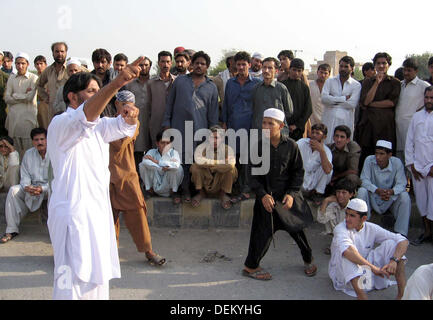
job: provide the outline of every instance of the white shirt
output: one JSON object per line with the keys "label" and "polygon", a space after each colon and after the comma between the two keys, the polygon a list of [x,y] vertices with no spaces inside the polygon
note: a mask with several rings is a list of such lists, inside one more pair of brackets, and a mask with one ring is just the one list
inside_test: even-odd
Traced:
{"label": "white shirt", "polygon": [[4,100],[8,105],[8,113],[5,125],[6,128],[10,137],[18,137],[30,139],[30,133],[33,128],[37,127],[37,108],[36,83],[38,78],[35,74],[27,72],[25,75],[20,75],[12,74],[8,79],[4,96]]}
{"label": "white shirt", "polygon": [[414,273],[410,277],[407,282],[402,300],[433,300],[433,262],[432,264],[422,265],[416,269]]}
{"label": "white shirt", "polygon": [[309,83],[311,100],[312,102],[312,114],[310,118],[311,122],[311,125],[317,124],[322,122],[322,118],[324,107],[323,102],[322,104],[321,93],[319,87],[316,80],[311,80]]}
{"label": "white shirt", "polygon": [[48,192],[49,188],[48,180],[48,173],[50,161],[46,153],[44,160],[41,156],[36,148],[32,147],[26,151],[23,157],[20,170],[20,184],[23,189],[27,186],[31,185],[34,186],[41,186],[43,192],[37,196],[33,196],[26,192],[25,195],[25,202],[30,211],[34,211],[39,208],[43,200],[46,196]]}
{"label": "white shirt", "polygon": [[[310,138],[302,138],[295,143],[297,143],[303,160],[304,171],[304,181],[303,185],[304,189],[308,190],[312,190],[311,186],[318,182],[314,181],[315,173],[318,170],[322,169],[320,153],[317,150],[313,152],[310,145]],[[332,153],[330,149],[324,144],[324,149],[327,156],[329,162],[332,163]]]}
{"label": "white shirt", "polygon": [[170,169],[177,169],[180,167],[181,163],[180,157],[178,152],[173,148],[171,148],[163,155],[160,154],[157,148],[148,151],[146,154],[154,158],[155,160],[159,161],[159,164],[157,164],[152,161],[148,159],[143,159],[142,161],[143,165],[147,166],[148,167],[156,167],[159,172],[162,172],[163,167],[167,167]]}
{"label": "white shirt", "polygon": [[[333,141],[334,128],[339,125],[346,125],[352,130],[351,138],[353,138],[354,126],[354,113],[359,101],[361,90],[361,84],[351,77],[345,81],[343,87],[341,86],[340,75],[335,76],[335,77],[327,79],[322,90],[321,96],[324,107],[322,118],[322,122],[327,126],[328,134],[324,144],[331,144]],[[350,95],[349,99],[345,98]]]}
{"label": "white shirt", "polygon": [[424,104],[424,92],[426,87],[430,86],[430,84],[422,80],[416,77],[407,84],[405,79],[401,83],[401,89],[399,99],[395,111],[396,130],[397,140],[397,151],[404,151],[405,147],[407,131],[411,120],[416,111],[421,108]]}
{"label": "white shirt", "polygon": [[333,232],[334,236],[331,245],[331,257],[328,268],[328,273],[337,290],[342,290],[348,294],[353,295],[353,290],[349,289],[343,284],[347,281],[342,265],[343,257],[344,259],[343,253],[351,246],[355,248],[363,258],[367,259],[370,252],[375,249],[375,244],[380,244],[386,240],[393,240],[398,243],[407,239],[398,233],[393,233],[373,223],[365,222],[361,230],[357,231],[354,229],[347,229],[345,220],[343,221],[334,228]]}
{"label": "white shirt", "polygon": [[414,164],[416,170],[421,173],[425,178],[428,174],[430,169],[433,164],[433,111],[429,113],[424,109],[415,113],[410,123],[406,138],[405,153],[405,162],[406,166]]}
{"label": "white shirt", "polygon": [[84,282],[90,282],[100,285],[105,284],[112,278],[120,278],[120,268],[109,191],[110,172],[108,168],[109,162],[109,142],[123,138],[126,136],[133,137],[137,125],[128,125],[121,116],[114,118],[99,118],[93,122],[87,121],[82,105],[75,110],[69,107],[64,113],[53,118],[48,129],[47,148],[52,165],[54,178],[52,182],[52,193],[49,204],[49,214],[48,225],[54,252],[55,269],[54,277],[55,281],[65,270],[58,269],[65,264],[66,247],[71,248],[72,255],[70,268],[74,275]]}

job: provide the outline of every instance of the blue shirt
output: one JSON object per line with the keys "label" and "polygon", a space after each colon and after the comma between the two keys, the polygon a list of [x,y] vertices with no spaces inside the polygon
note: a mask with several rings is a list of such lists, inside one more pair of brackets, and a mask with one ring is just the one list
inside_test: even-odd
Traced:
{"label": "blue shirt", "polygon": [[375,155],[371,155],[366,158],[361,175],[362,185],[365,188],[370,192],[374,193],[377,188],[386,189],[393,189],[394,194],[391,199],[395,200],[399,194],[406,190],[407,179],[406,178],[403,165],[400,159],[392,156],[389,160],[387,168],[381,169],[377,163]]}
{"label": "blue shirt", "polygon": [[235,131],[242,128],[249,130],[251,126],[253,110],[252,101],[252,90],[257,84],[261,82],[258,78],[253,78],[250,74],[242,87],[237,77],[232,78],[228,80],[225,89],[225,94],[222,112],[222,122],[227,124],[227,128],[233,128]]}

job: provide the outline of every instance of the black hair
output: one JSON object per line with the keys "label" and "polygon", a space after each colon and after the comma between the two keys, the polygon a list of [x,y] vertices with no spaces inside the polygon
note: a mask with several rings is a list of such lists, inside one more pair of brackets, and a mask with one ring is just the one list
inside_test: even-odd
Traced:
{"label": "black hair", "polygon": [[350,138],[351,134],[351,130],[348,126],[344,125],[340,125],[336,127],[335,126],[334,133],[335,136],[336,131],[340,131],[345,133],[346,134],[346,138]]}
{"label": "black hair", "polygon": [[374,64],[371,62],[367,62],[363,64],[362,69],[362,73],[365,78],[365,75],[366,71],[370,70],[374,70]]}
{"label": "black hair", "polygon": [[273,61],[276,69],[278,70],[280,68],[280,64],[279,60],[273,57],[269,57],[265,58],[262,62],[263,65],[266,61],[267,62]]}
{"label": "black hair", "polygon": [[385,58],[389,66],[391,66],[392,62],[392,58],[388,53],[384,52],[379,52],[374,56],[373,60],[374,66],[379,58]]}
{"label": "black hair", "polygon": [[[160,142],[162,140],[165,130],[161,130],[157,133],[156,138],[156,142]],[[170,136],[170,142],[173,142],[174,138],[173,136]]]}
{"label": "black hair", "polygon": [[296,58],[292,60],[290,64],[290,68],[295,68],[304,70],[304,61],[298,58]]}
{"label": "black hair", "polygon": [[251,61],[251,57],[249,53],[244,51],[240,51],[235,54],[234,59],[235,62],[243,60],[243,61],[247,61],[249,64]]}
{"label": "black hair", "polygon": [[324,70],[330,72],[331,72],[331,67],[328,63],[324,63],[324,64],[319,65],[317,70]]}
{"label": "black hair", "polygon": [[394,78],[395,76],[398,80],[403,81],[404,79],[404,74],[403,72],[404,68],[402,67],[398,67],[400,68],[397,68],[394,74]]}
{"label": "black hair", "polygon": [[14,58],[11,52],[7,51],[3,51],[3,54],[4,58],[9,58],[11,60],[15,59]]}
{"label": "black hair", "polygon": [[36,135],[43,134],[44,134],[46,138],[47,134],[47,130],[45,128],[39,127],[40,128],[35,128],[31,130],[30,134],[32,141]]}
{"label": "black hair", "polygon": [[211,57],[210,59],[209,55],[202,51],[199,51],[195,53],[192,58],[191,63],[194,64],[195,60],[200,57],[205,59],[207,67],[209,67],[211,62]]}
{"label": "black hair", "polygon": [[191,59],[191,58],[187,52],[183,51],[178,53],[175,55],[175,60],[179,57],[183,57],[188,61],[192,60]]}
{"label": "black hair", "polygon": [[230,67],[230,60],[234,59],[234,57],[235,56],[231,55],[227,57],[226,57],[225,61],[227,69],[228,68]]}
{"label": "black hair", "polygon": [[283,50],[279,52],[277,56],[279,60],[280,59],[282,59],[279,57],[283,56],[287,57],[289,60],[293,60],[295,58],[293,52],[290,50]]}
{"label": "black hair", "polygon": [[349,64],[353,69],[355,65],[354,59],[350,56],[344,56],[339,60],[339,64],[342,61]]}
{"label": "black hair", "polygon": [[66,42],[56,42],[52,44],[51,47],[51,51],[54,52],[54,50],[55,46],[59,45],[63,45],[65,46],[65,50],[68,51],[68,44],[67,46]]}
{"label": "black hair", "polygon": [[13,138],[12,138],[8,136],[0,136],[0,141],[2,140],[6,140],[7,142],[13,146],[14,145],[14,141]]}
{"label": "black hair", "polygon": [[121,53],[119,53],[115,55],[113,59],[115,61],[126,61],[127,64],[128,62],[128,58],[125,54]]}
{"label": "black hair", "polygon": [[348,179],[344,178],[337,182],[335,186],[335,190],[345,190],[349,192],[354,194],[356,190],[357,187],[355,183]]}
{"label": "black hair", "polygon": [[69,77],[69,78],[66,82],[63,89],[63,99],[67,106],[70,102],[68,97],[68,93],[73,92],[73,93],[77,93],[87,88],[91,80],[95,80],[98,84],[99,88],[103,87],[102,86],[101,80],[94,74],[87,72],[79,72],[75,74]]}
{"label": "black hair", "polygon": [[314,124],[311,128],[311,130],[316,130],[320,131],[325,135],[327,135],[328,130],[326,125],[322,123],[316,123],[318,124]]}
{"label": "black hair", "polygon": [[160,51],[158,54],[158,63],[161,57],[169,56],[171,61],[172,59],[172,54],[170,52],[166,51]]}
{"label": "black hair", "polygon": [[36,56],[34,60],[34,64],[37,64],[35,63],[41,61],[44,62],[46,65],[47,63],[46,58],[42,55],[37,55],[39,56]]}
{"label": "black hair", "polygon": [[417,60],[413,58],[408,58],[403,62],[402,66],[405,68],[412,68],[417,71],[419,66]]}
{"label": "black hair", "polygon": [[424,91],[424,95],[428,92],[433,91],[433,86],[432,85],[427,87],[426,87]]}
{"label": "black hair", "polygon": [[110,63],[112,58],[110,53],[105,49],[101,48],[94,50],[92,54],[92,62],[99,62],[104,58],[106,59],[108,63]]}
{"label": "black hair", "polygon": [[433,65],[433,57],[430,57],[428,61],[428,66]]}

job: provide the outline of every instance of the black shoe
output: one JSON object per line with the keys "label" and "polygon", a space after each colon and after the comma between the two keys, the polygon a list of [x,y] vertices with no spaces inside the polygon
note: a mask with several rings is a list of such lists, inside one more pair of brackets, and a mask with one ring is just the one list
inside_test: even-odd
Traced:
{"label": "black shoe", "polygon": [[431,235],[427,237],[426,238],[424,233],[420,235],[417,239],[410,242],[413,245],[418,246],[420,245],[424,242],[430,242],[432,241],[432,237]]}

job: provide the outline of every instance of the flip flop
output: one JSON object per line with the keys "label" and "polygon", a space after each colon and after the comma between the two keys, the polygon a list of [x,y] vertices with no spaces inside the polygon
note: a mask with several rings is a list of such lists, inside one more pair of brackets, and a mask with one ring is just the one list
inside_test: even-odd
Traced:
{"label": "flip flop", "polygon": [[198,194],[194,196],[191,200],[191,203],[192,207],[196,208],[200,205],[202,198],[202,196],[199,192]]}
{"label": "flip flop", "polygon": [[182,200],[178,193],[173,193],[172,196],[172,202],[174,205],[178,205],[180,204]]}
{"label": "flip flop", "polygon": [[232,204],[229,197],[226,194],[222,196],[220,200],[221,202],[221,207],[226,210],[230,209],[232,206]]}
{"label": "flip flop", "polygon": [[151,258],[147,258],[150,263],[153,264],[160,266],[161,266],[166,263],[166,259],[157,254],[154,254]]}
{"label": "flip flop", "polygon": [[[271,280],[272,279],[272,275],[270,273],[263,269],[252,272],[251,273],[244,269],[242,271],[242,275],[248,277],[258,280],[265,281]],[[269,275],[269,278],[261,277],[261,276]]]}
{"label": "flip flop", "polygon": [[242,201],[247,200],[248,200],[252,197],[250,196],[251,197],[246,197],[242,192],[241,194],[230,199],[230,201],[234,204],[235,204]]}
{"label": "flip flop", "polygon": [[4,234],[2,238],[0,239],[0,243],[5,243],[11,240],[17,236],[18,236],[18,233],[14,232],[12,233],[8,233]]}
{"label": "flip flop", "polygon": [[315,276],[317,272],[317,266],[313,264],[306,264],[304,267],[304,273],[309,277]]}

